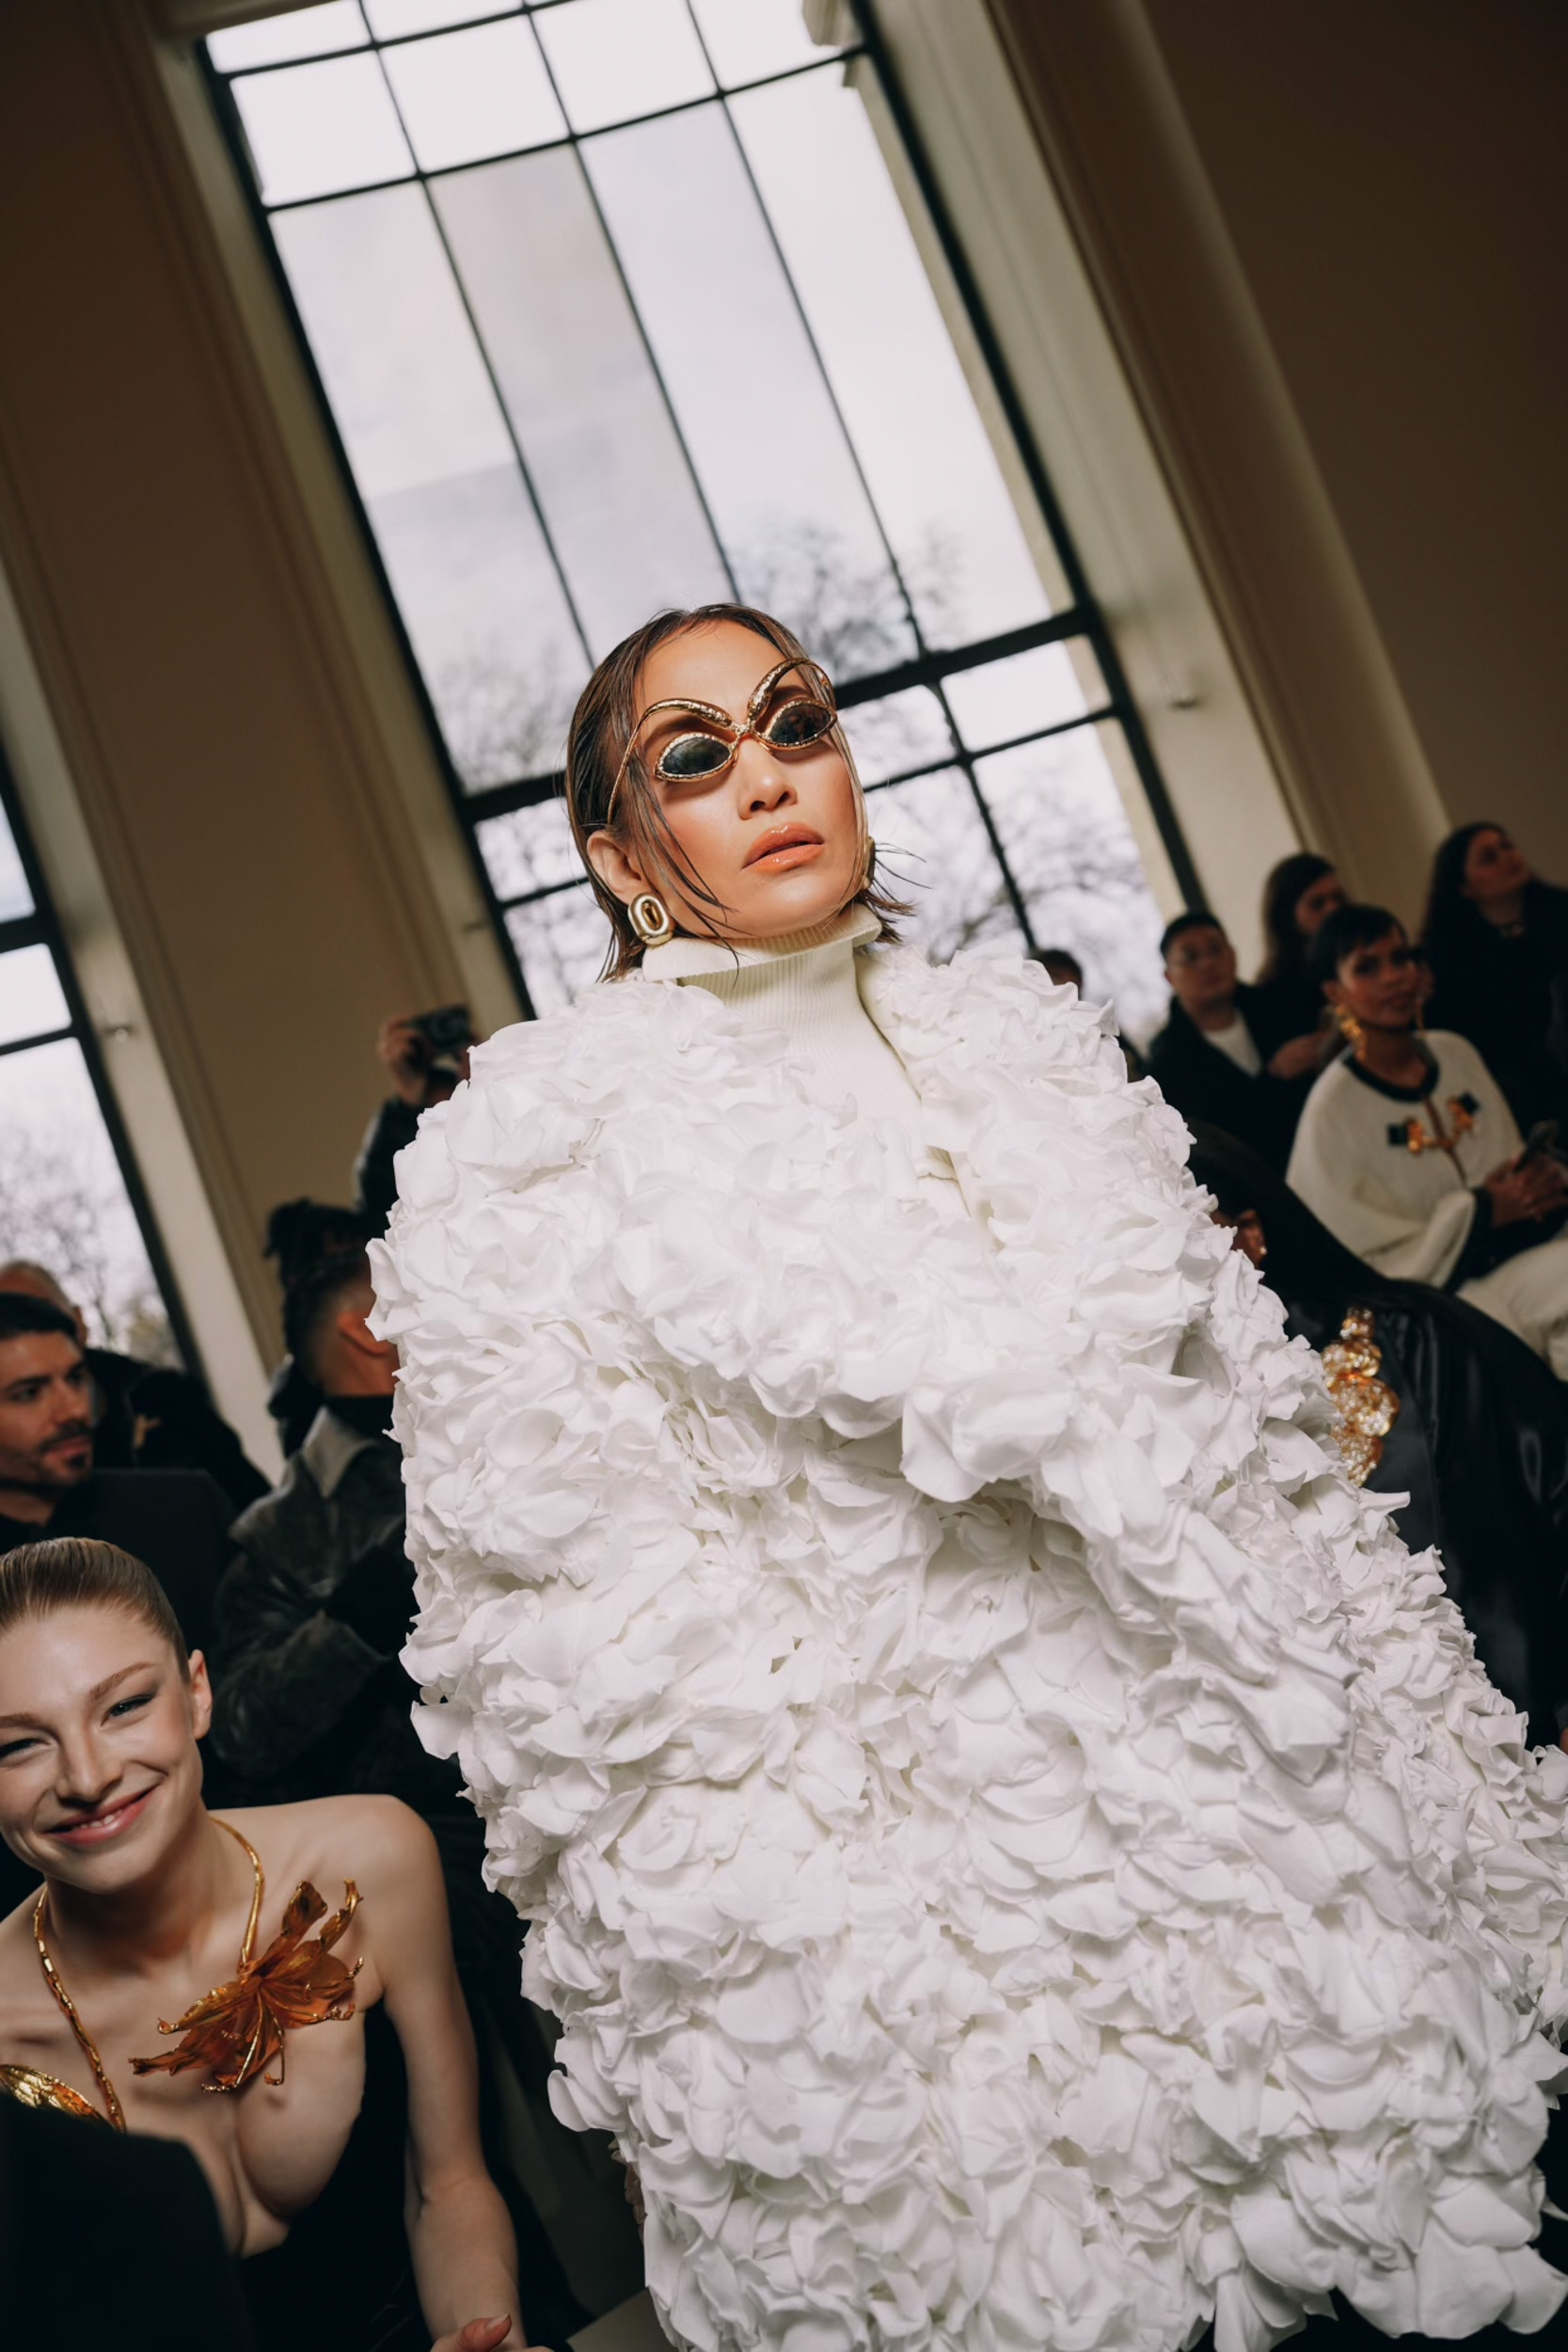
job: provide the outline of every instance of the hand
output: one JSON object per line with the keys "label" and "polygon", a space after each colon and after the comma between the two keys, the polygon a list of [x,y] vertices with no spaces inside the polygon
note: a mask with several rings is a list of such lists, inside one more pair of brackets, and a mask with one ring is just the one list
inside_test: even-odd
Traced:
{"label": "hand", "polygon": [[1280,1080],[1293,1079],[1316,1071],[1322,1058],[1323,1041],[1319,1035],[1313,1034],[1288,1040],[1279,1046],[1267,1064],[1268,1073]]}
{"label": "hand", "polygon": [[525,2344],[520,2328],[515,2329],[509,2315],[471,2320],[459,2329],[441,2338],[433,2347],[433,2352],[497,2352],[497,2348],[504,2344],[510,2352]]}
{"label": "hand", "polygon": [[1556,1160],[1542,1156],[1505,1163],[1485,1179],[1483,1188],[1491,1199],[1493,1226],[1500,1228],[1515,1223],[1542,1221],[1568,1202],[1568,1171]]}
{"label": "hand", "polygon": [[388,1070],[397,1094],[401,1100],[416,1108],[426,1108],[429,1064],[429,1044],[408,1017],[395,1017],[384,1023],[378,1035],[377,1054]]}

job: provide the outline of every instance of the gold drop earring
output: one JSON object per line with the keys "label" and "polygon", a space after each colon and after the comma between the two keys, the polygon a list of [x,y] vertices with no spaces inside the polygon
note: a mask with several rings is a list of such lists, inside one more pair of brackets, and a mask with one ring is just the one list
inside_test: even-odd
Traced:
{"label": "gold drop earring", "polygon": [[655,893],[643,892],[629,901],[627,913],[633,930],[645,951],[668,944],[673,934],[673,919],[661,899]]}
{"label": "gold drop earring", "polygon": [[1362,1025],[1353,1013],[1344,1005],[1334,1008],[1334,1018],[1354,1057],[1359,1057],[1361,1049],[1365,1041],[1365,1032]]}

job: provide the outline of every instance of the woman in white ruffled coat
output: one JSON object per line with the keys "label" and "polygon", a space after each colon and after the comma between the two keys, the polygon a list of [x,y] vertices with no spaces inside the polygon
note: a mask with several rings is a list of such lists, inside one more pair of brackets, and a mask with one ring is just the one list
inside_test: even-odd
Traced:
{"label": "woman in white ruffled coat", "polygon": [[1214,2318],[1219,2352],[1272,2345],[1338,2291],[1387,2331],[1542,2328],[1566,2291],[1537,2252],[1541,2145],[1563,2012],[1565,1756],[1535,1751],[1481,1672],[1431,1557],[1415,1560],[1338,1466],[1318,1368],[1187,1177],[1185,1131],[1148,1082],[1132,1086],[1106,1020],[1014,955],[971,954],[942,971],[880,935],[863,802],[826,682],[778,624],[728,607],[654,623],[601,665],[578,708],[568,765],[572,818],[614,933],[614,973],[568,1013],[501,1033],[400,1160],[401,1201],[377,1267],[380,1329],[395,1337],[420,1613],[409,1651],[428,1744],[457,1756],[488,1828],[490,1873],[528,1920],[526,1989],[562,2021],[558,2112],[610,2134],[641,2178],[650,2287],[672,2336],[705,2352],[1173,2352]]}

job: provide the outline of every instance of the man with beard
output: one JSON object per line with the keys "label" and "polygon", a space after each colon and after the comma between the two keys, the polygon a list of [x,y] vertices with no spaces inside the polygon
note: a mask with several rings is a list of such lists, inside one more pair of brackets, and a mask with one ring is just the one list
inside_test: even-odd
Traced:
{"label": "man with beard", "polygon": [[206,1470],[225,1491],[237,1513],[267,1491],[268,1481],[245,1454],[240,1438],[216,1412],[203,1382],[190,1372],[93,1345],[83,1314],[47,1267],[18,1257],[0,1264],[0,1294],[24,1295],[54,1304],[69,1316],[82,1344],[94,1395],[93,1460],[98,1469],[195,1469]]}

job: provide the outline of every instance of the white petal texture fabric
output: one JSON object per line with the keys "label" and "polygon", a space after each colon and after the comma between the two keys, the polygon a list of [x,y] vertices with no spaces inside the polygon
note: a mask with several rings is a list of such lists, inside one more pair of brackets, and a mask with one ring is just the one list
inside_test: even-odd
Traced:
{"label": "white petal texture fabric", "polygon": [[612,2135],[642,2176],[651,2291],[676,2342],[716,2352],[1172,2352],[1214,2319],[1219,2352],[1259,2352],[1339,2290],[1386,2331],[1542,2326],[1566,2289],[1534,2251],[1547,2089],[1562,2073],[1565,1755],[1527,1750],[1520,1720],[1486,1681],[1432,1558],[1408,1556],[1380,1502],[1345,1482],[1317,1368],[1185,1173],[1186,1132],[1149,1083],[1132,1085],[1102,1020],[1030,966],[980,954],[937,971],[907,948],[876,948],[861,989],[918,1089],[930,1144],[950,1153],[971,1215],[955,1217],[865,1124],[812,1109],[792,1068],[708,992],[630,980],[494,1040],[400,1162],[402,1201],[376,1265],[380,1327],[403,1351],[399,1407],[421,1613],[408,1651],[428,1744],[456,1756],[488,1828],[489,1873],[527,1918],[526,1989],[563,2021],[558,2111]]}

